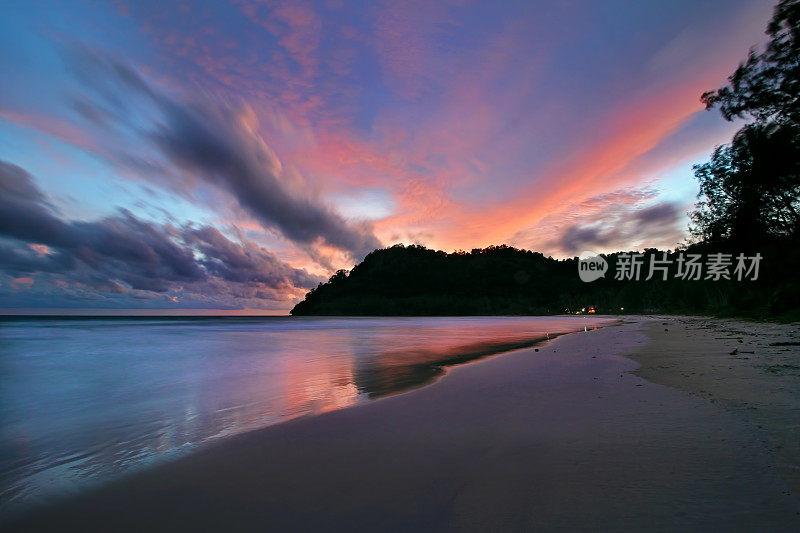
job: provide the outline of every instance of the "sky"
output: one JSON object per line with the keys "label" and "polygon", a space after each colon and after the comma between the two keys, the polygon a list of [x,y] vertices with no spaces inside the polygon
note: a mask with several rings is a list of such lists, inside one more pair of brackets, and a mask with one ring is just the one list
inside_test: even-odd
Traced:
{"label": "sky", "polygon": [[762,43],[773,3],[759,0],[659,1],[369,1],[86,1],[0,0],[0,308],[157,309],[250,309],[283,314],[309,290],[341,268],[349,269],[373,249],[404,242],[449,251],[505,244],[559,257],[649,247],[671,249],[684,240],[697,189],[691,170],[740,127],[703,108],[700,94],[722,85],[751,47]]}

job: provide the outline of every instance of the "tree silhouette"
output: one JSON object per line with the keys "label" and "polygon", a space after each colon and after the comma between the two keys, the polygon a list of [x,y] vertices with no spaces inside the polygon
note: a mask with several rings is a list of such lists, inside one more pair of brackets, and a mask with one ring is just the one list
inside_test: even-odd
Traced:
{"label": "tree silhouette", "polygon": [[694,167],[696,177],[700,184],[700,201],[692,215],[694,235],[702,241],[714,243],[729,241],[747,246],[759,244],[766,237],[773,239],[786,238],[796,239],[800,221],[800,196],[798,166],[797,135],[787,127],[774,123],[757,122],[745,126],[735,135],[732,143],[716,148],[709,162]]}
{"label": "tree silhouette", "polygon": [[[620,253],[605,255],[609,267],[608,276],[587,284],[578,277],[578,258],[558,260],[538,253],[502,245],[450,253],[432,250],[417,245],[409,246],[396,245],[389,248],[375,250],[349,272],[339,271],[328,281],[307,294],[292,310],[293,315],[405,316],[412,315],[539,315],[571,313],[594,307],[598,313],[677,312],[705,312],[739,314],[765,314],[772,303],[769,297],[781,286],[782,280],[791,279],[796,271],[779,271],[783,263],[775,259],[795,252],[778,249],[760,248],[765,257],[759,281],[738,282],[733,280],[711,281],[704,277],[695,281],[676,280],[678,252],[668,254],[670,262],[668,281],[656,276],[649,280],[643,274],[639,280],[617,280],[615,274]],[[641,263],[648,266],[653,256],[661,259],[663,251],[647,249]],[[688,248],[685,253],[711,253],[710,245],[704,243]],[[781,299],[782,311],[795,307],[795,292]]]}
{"label": "tree silhouette", "polygon": [[783,0],[777,4],[766,32],[770,39],[764,51],[760,54],[751,49],[748,57],[729,78],[729,82],[726,87],[704,93],[701,97],[708,109],[718,107],[722,115],[727,119],[751,117],[761,122],[770,121],[797,125],[800,114],[800,0]]}
{"label": "tree silhouette", "polygon": [[776,6],[774,16],[767,29],[770,41],[762,54],[751,50],[748,57],[729,78],[729,84],[715,91],[706,92],[701,97],[708,110],[717,107],[725,119],[745,118],[753,120],[737,132],[731,143],[717,148],[709,162],[693,167],[700,185],[699,202],[692,216],[692,232],[695,237],[707,242],[730,241],[750,247],[766,239],[786,238],[796,241],[800,236],[800,0],[784,0]]}

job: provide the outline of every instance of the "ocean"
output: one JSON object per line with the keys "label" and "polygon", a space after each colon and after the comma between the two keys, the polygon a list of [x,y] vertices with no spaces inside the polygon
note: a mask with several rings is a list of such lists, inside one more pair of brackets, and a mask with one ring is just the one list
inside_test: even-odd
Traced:
{"label": "ocean", "polygon": [[536,344],[550,335],[596,327],[610,321],[600,317],[567,317],[354,318],[259,317],[0,317],[0,512],[8,513],[51,498],[81,491],[141,467],[184,454],[216,440],[301,416],[314,415],[399,393],[434,382],[449,366]]}

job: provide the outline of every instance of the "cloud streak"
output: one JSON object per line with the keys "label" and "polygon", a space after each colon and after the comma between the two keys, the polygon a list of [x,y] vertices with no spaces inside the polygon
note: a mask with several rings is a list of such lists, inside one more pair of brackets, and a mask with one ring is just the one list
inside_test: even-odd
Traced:
{"label": "cloud streak", "polygon": [[[244,103],[236,105],[206,96],[189,103],[171,96],[150,85],[134,68],[108,56],[84,50],[79,55],[76,65],[86,88],[76,107],[87,121],[102,132],[112,153],[128,137],[135,137],[154,152],[148,158],[136,153],[119,153],[114,157],[118,163],[172,180],[172,185],[179,190],[191,188],[193,180],[200,180],[231,194],[244,209],[267,227],[272,228],[294,243],[304,246],[325,245],[347,252],[357,261],[381,244],[367,224],[348,221],[318,197],[313,188],[299,176],[284,168],[280,160],[260,135],[258,118],[252,109]],[[138,103],[137,109],[128,109],[120,94]]]}

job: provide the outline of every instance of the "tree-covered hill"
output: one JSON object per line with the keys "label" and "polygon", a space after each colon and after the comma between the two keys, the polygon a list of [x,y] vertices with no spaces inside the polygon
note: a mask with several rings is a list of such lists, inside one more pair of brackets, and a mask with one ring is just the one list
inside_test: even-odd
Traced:
{"label": "tree-covered hill", "polygon": [[[293,315],[405,316],[412,315],[530,315],[572,313],[594,307],[597,313],[677,312],[686,313],[723,313],[739,315],[783,314],[795,307],[798,294],[791,265],[799,263],[772,247],[763,247],[758,280],[745,279],[737,280],[734,272],[737,250],[729,250],[733,263],[728,270],[732,279],[708,280],[704,270],[700,280],[678,279],[678,252],[667,255],[670,265],[666,282],[659,271],[648,281],[650,261],[663,259],[663,252],[648,249],[641,257],[640,280],[615,280],[620,253],[605,256],[610,268],[604,278],[588,283],[579,279],[577,258],[560,260],[506,246],[496,246],[464,252],[445,253],[414,245],[408,246],[397,245],[390,248],[375,250],[349,272],[339,271],[328,281],[310,292],[291,311]],[[695,245],[681,253],[702,255],[706,259],[712,252],[702,245]]]}

